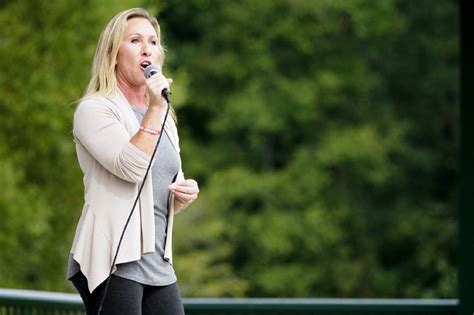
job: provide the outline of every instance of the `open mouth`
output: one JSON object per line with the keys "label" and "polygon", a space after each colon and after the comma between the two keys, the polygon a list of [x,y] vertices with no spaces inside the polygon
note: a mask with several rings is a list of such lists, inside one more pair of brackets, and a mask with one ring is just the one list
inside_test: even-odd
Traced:
{"label": "open mouth", "polygon": [[142,70],[145,70],[146,67],[152,64],[150,63],[152,62],[147,61],[144,61],[140,64],[140,68],[141,66]]}

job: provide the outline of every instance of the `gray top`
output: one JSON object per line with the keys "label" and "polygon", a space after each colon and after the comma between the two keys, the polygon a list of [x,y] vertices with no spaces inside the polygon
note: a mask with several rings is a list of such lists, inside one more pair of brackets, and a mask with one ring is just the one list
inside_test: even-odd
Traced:
{"label": "gray top", "polygon": [[[153,187],[154,210],[155,230],[155,252],[143,255],[140,260],[117,265],[117,269],[114,273],[114,275],[148,285],[162,286],[174,283],[177,279],[173,268],[171,264],[163,258],[167,223],[169,191],[166,187],[171,184],[175,176],[179,172],[181,162],[179,154],[174,148],[167,133],[164,130],[155,158],[155,162],[151,170],[152,183]],[[68,265],[68,280],[79,271],[79,266],[70,254]],[[140,123],[146,110],[132,107]]]}

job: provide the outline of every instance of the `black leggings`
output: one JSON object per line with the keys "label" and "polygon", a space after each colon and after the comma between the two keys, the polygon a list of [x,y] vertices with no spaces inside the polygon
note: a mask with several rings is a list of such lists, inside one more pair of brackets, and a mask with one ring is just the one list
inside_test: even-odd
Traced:
{"label": "black leggings", "polygon": [[[117,315],[121,314],[140,315],[154,314],[159,315],[163,314],[170,315],[184,315],[184,309],[177,283],[166,286],[154,286],[144,285],[134,281],[112,275],[110,280],[109,287],[101,312],[102,315]],[[105,287],[105,281],[100,285],[91,293],[89,291],[86,277],[80,271],[70,279],[78,291],[84,303],[87,315],[96,315]]]}

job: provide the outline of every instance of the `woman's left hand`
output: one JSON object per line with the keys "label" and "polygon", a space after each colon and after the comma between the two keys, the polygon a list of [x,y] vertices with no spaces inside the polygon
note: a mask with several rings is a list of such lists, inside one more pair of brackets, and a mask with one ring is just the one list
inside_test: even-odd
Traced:
{"label": "woman's left hand", "polygon": [[178,180],[174,183],[168,186],[168,189],[174,194],[175,200],[175,212],[178,212],[186,207],[195,200],[197,199],[199,192],[198,184],[195,180],[191,179],[187,179],[183,180]]}

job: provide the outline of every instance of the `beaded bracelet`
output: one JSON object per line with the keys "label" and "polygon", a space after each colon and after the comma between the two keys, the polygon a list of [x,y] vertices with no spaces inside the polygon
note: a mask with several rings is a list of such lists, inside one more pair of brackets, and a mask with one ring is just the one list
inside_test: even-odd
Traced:
{"label": "beaded bracelet", "polygon": [[146,131],[145,132],[155,135],[159,135],[160,134],[160,130],[153,129],[146,127],[142,126],[141,125],[139,129],[142,131]]}

